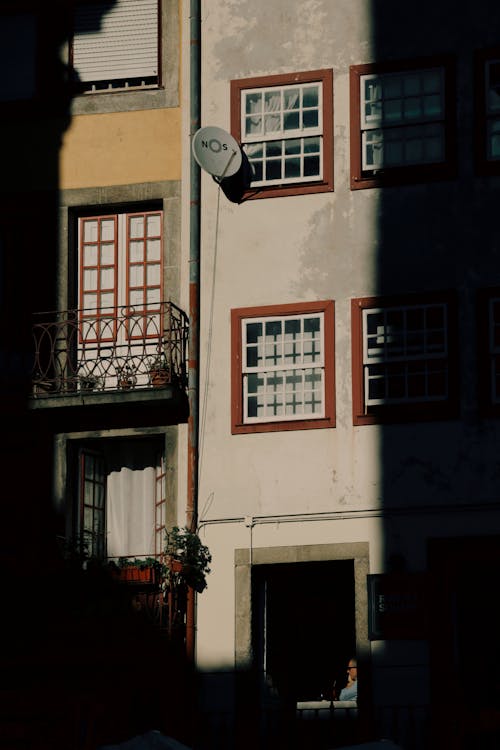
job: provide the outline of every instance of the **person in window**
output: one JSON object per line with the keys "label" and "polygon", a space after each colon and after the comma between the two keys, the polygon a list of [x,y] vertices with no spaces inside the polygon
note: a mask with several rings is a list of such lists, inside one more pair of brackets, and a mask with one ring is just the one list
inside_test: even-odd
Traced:
{"label": "person in window", "polygon": [[357,700],[357,662],[355,658],[351,658],[348,663],[347,672],[348,677],[346,686],[340,691],[338,698],[340,700]]}

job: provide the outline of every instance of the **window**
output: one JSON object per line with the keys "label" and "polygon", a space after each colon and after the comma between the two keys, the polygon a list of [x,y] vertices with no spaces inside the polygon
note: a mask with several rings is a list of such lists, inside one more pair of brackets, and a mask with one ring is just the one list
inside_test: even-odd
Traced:
{"label": "window", "polygon": [[80,91],[89,92],[157,87],[159,83],[159,0],[114,0],[112,6],[103,1],[77,5],[74,18],[74,35],[72,47],[72,64],[78,78]]}
{"label": "window", "polygon": [[116,559],[120,557],[159,557],[163,550],[166,524],[167,501],[165,456],[156,443],[150,441],[119,440],[109,442],[101,441],[79,449],[78,488],[78,511],[75,530],[77,538],[81,539],[89,556],[99,559]]}
{"label": "window", "polygon": [[351,188],[355,189],[452,176],[454,169],[454,97],[452,93],[452,69],[450,61],[430,60],[423,63],[375,64],[352,66],[350,72],[351,98]]}
{"label": "window", "polygon": [[163,285],[163,213],[160,209],[150,211],[111,213],[99,216],[81,216],[78,221],[78,280],[79,320],[77,363],[79,388],[90,387],[86,379],[90,375],[96,389],[117,387],[127,373],[138,386],[147,385],[149,376],[144,363],[157,352],[167,322],[165,305],[162,299]]}
{"label": "window", "polygon": [[232,311],[232,434],[267,431],[327,427],[335,427],[334,402],[334,303],[330,301],[292,305],[237,309]]}
{"label": "window", "polygon": [[479,376],[479,399],[481,412],[486,415],[500,415],[500,288],[481,290],[478,297],[478,322]]}
{"label": "window", "polygon": [[250,165],[252,175],[251,184],[247,197],[267,197],[333,190],[332,140],[333,136],[333,77],[331,69],[302,73],[237,80],[231,81],[231,131],[236,140],[241,143]]}
{"label": "window", "polygon": [[454,303],[450,295],[431,295],[415,298],[409,295],[403,298],[385,299],[369,298],[352,300],[353,396],[353,408],[354,424],[367,424],[379,421],[406,421],[451,416],[455,413],[457,404],[455,326]]}
{"label": "window", "polygon": [[479,53],[476,58],[476,152],[478,171],[483,174],[500,174],[500,49]]}
{"label": "window", "polygon": [[[142,338],[158,332],[158,327],[150,318],[155,309],[159,312],[162,295],[162,211],[145,212],[112,214],[101,216],[81,217],[79,223],[79,304],[86,322],[82,329],[82,337],[86,342],[111,341],[116,337],[116,318],[114,312],[117,306],[126,306],[136,313],[130,316],[127,331],[128,338]],[[148,331],[148,325],[153,327],[153,331]]]}

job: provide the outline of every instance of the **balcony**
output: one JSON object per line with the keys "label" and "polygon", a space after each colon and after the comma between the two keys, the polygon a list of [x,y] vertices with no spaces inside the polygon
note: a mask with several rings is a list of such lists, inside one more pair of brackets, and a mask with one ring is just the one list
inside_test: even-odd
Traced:
{"label": "balcony", "polygon": [[38,314],[33,325],[34,357],[31,409],[45,409],[58,407],[99,406],[121,403],[146,403],[160,400],[185,398],[187,387],[187,364],[188,320],[186,314],[170,301],[139,308],[127,307],[102,308],[89,310],[80,309]]}

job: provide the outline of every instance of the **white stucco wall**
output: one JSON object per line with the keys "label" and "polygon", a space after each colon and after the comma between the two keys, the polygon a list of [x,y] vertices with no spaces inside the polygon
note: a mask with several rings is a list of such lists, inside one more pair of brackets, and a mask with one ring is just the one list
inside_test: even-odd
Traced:
{"label": "white stucco wall", "polygon": [[[497,425],[477,418],[476,376],[471,365],[475,324],[466,311],[459,312],[463,338],[462,421],[354,427],[352,423],[351,334],[351,297],[428,289],[466,288],[489,284],[496,267],[497,239],[489,241],[495,252],[471,258],[472,233],[466,224],[457,227],[457,218],[471,201],[471,191],[462,191],[458,182],[410,186],[402,190],[349,190],[349,65],[375,61],[372,3],[367,0],[281,0],[203,0],[202,5],[202,124],[230,129],[230,79],[324,68],[334,69],[334,193],[247,201],[239,205],[229,202],[209,175],[202,173],[200,460],[199,511],[202,536],[214,554],[208,589],[198,599],[197,659],[201,669],[231,669],[234,665],[234,551],[250,547],[250,527],[253,547],[369,542],[370,573],[385,572],[390,554],[404,554],[409,571],[426,569],[426,538],[500,531],[495,514],[486,507],[497,500]],[[232,435],[230,391],[230,313],[233,308],[327,299],[335,300],[336,428]],[[464,125],[458,144],[463,171],[471,170],[469,89],[473,76],[467,64],[488,27],[480,11],[468,24],[467,49],[462,46],[460,24],[450,25],[444,45],[443,28],[447,2],[434,10],[427,6],[437,25],[393,42],[392,58],[439,53],[460,45],[461,108]],[[425,694],[427,653],[422,644],[407,645],[404,657],[382,644],[373,645],[373,661],[379,666],[401,660],[418,665],[418,689]],[[378,44],[390,49],[390,32],[377,28]],[[474,503],[487,505],[482,514],[468,512]],[[450,224],[442,220],[444,209],[451,211]],[[480,204],[481,188],[475,185],[475,200]],[[186,199],[184,228],[189,226]],[[184,164],[187,173],[189,152],[186,148]],[[407,508],[406,514],[391,511]]]}

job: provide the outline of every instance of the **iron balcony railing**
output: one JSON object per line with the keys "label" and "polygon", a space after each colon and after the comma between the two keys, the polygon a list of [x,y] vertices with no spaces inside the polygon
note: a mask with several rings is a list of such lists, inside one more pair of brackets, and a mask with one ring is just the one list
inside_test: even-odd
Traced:
{"label": "iron balcony railing", "polygon": [[188,318],[182,310],[171,302],[161,302],[154,305],[135,307],[128,306],[96,309],[80,309],[37,314],[33,327],[35,355],[32,376],[33,395],[38,398],[51,397],[93,391],[126,391],[175,385],[185,390],[187,383],[187,366]]}

